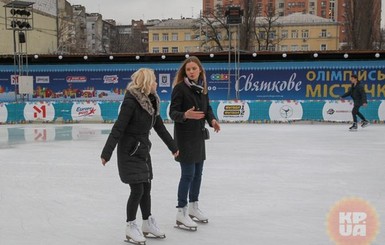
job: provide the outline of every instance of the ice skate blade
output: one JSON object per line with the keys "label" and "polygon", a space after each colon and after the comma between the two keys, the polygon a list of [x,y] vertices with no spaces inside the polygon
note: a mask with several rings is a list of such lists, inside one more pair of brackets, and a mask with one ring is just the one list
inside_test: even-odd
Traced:
{"label": "ice skate blade", "polygon": [[178,221],[177,221],[175,226],[173,227],[176,228],[189,231],[197,231],[197,227],[195,226],[187,226],[182,223]]}
{"label": "ice skate blade", "polygon": [[188,215],[192,218],[190,219],[193,219],[193,221],[201,223],[208,223],[208,219],[204,220],[201,220],[194,216],[190,215]]}
{"label": "ice skate blade", "polygon": [[146,245],[146,241],[142,242],[135,241],[130,238],[131,237],[126,236],[126,240],[124,240],[124,242],[137,245]]}
{"label": "ice skate blade", "polygon": [[152,233],[147,232],[143,232],[143,234],[146,238],[159,239],[165,239],[166,237],[166,235],[158,236],[157,236]]}

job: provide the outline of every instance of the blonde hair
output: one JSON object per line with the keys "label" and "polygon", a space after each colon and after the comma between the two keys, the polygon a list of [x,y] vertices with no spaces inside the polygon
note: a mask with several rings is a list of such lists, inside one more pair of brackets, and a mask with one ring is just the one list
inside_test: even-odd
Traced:
{"label": "blonde hair", "polygon": [[200,72],[199,79],[203,80],[202,81],[203,91],[204,94],[207,94],[207,89],[206,74],[201,62],[200,61],[198,57],[194,56],[190,56],[189,58],[186,58],[182,64],[177,72],[173,82],[173,87],[174,87],[178,84],[184,81],[184,77],[187,77],[186,70],[186,66],[187,64],[192,62],[198,65]]}
{"label": "blonde hair", "polygon": [[150,94],[151,90],[152,83],[156,81],[154,70],[147,68],[141,68],[131,75],[131,79],[132,81],[128,84],[127,89],[132,88],[138,89],[142,93],[148,95]]}

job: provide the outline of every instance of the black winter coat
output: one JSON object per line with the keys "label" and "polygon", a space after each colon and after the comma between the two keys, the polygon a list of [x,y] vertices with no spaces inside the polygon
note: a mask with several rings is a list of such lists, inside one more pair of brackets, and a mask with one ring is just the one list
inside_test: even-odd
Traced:
{"label": "black winter coat", "polygon": [[367,97],[363,86],[360,82],[356,82],[358,83],[354,86],[354,84],[352,84],[348,91],[340,97],[344,98],[348,96],[351,96],[354,102],[354,105],[357,106],[361,106],[366,103],[367,103]]}
{"label": "black winter coat", "polygon": [[[179,149],[179,155],[176,159],[177,161],[185,163],[195,163],[204,161],[206,159],[205,142],[203,133],[205,126],[205,119],[212,128],[211,122],[215,117],[211,107],[209,104],[209,98],[207,94],[198,93],[193,91],[186,83],[182,82],[175,86],[172,92],[170,109],[169,114],[170,118],[174,121],[174,137]],[[206,118],[200,120],[186,119],[183,118],[185,112],[194,106],[196,111],[197,110],[205,112]]]}
{"label": "black winter coat", "polygon": [[129,89],[125,95],[117,121],[114,124],[102,152],[101,157],[107,161],[109,161],[116,145],[118,144],[117,153],[118,168],[121,181],[128,184],[134,183],[149,182],[153,177],[152,166],[150,154],[151,144],[149,137],[150,130],[153,126],[159,136],[173,154],[177,151],[177,147],[174,141],[164,125],[162,119],[159,115],[159,97],[152,95],[148,97],[136,90]]}

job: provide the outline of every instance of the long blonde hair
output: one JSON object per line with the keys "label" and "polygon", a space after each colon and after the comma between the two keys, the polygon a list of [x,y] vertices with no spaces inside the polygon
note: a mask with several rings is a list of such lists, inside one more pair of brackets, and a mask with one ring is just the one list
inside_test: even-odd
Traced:
{"label": "long blonde hair", "polygon": [[207,87],[206,74],[201,62],[200,61],[198,57],[194,56],[189,56],[191,57],[186,58],[178,70],[174,79],[173,83],[173,87],[174,87],[178,84],[184,81],[184,78],[187,77],[186,70],[186,65],[191,62],[193,62],[198,65],[199,68],[201,72],[200,71],[199,79],[202,81],[203,91],[204,94],[207,94]]}
{"label": "long blonde hair", "polygon": [[127,89],[132,88],[138,89],[142,93],[148,96],[151,92],[152,83],[156,81],[156,77],[154,71],[154,70],[147,68],[141,68],[136,71],[136,72],[132,74],[131,79],[132,81],[127,85]]}

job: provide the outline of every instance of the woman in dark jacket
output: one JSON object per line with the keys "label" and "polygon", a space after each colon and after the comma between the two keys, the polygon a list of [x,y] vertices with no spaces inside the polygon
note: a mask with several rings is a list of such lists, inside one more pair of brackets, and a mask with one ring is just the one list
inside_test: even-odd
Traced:
{"label": "woman in dark jacket", "polygon": [[[210,127],[213,127],[215,132],[220,132],[220,126],[215,117],[209,102],[205,72],[199,59],[195,56],[191,56],[184,61],[178,71],[174,80],[170,109],[169,113],[170,117],[174,122],[174,138],[177,143],[179,150],[179,156],[175,159],[180,162],[181,170],[181,176],[178,188],[178,199],[176,223],[185,227],[196,230],[197,225],[190,217],[194,218],[202,222],[208,222],[208,219],[198,207],[198,200],[200,189],[203,164],[206,158],[205,143],[205,139],[208,139],[208,130],[205,129],[205,121],[207,121]],[[189,206],[187,201],[187,197],[189,197]]]}
{"label": "woman in dark jacket", "polygon": [[[154,219],[151,215],[151,199],[150,195],[151,183],[153,176],[151,159],[150,155],[151,143],[149,139],[149,134],[152,127],[176,158],[179,153],[178,148],[164,125],[159,113],[160,108],[159,103],[159,98],[156,92],[157,83],[154,71],[150,69],[142,68],[135,72],[131,77],[132,82],[128,84],[126,92],[117,121],[114,124],[101,154],[102,164],[104,165],[109,161],[114,150],[118,144],[117,155],[119,175],[122,182],[130,185],[131,191],[127,204],[127,223],[126,236],[128,240],[139,243],[145,242],[145,238],[142,233],[146,235],[150,233],[155,236],[165,238],[164,234],[157,226]],[[142,231],[138,227],[135,220],[137,211],[139,204],[141,209],[143,220]]]}
{"label": "woman in dark jacket", "polygon": [[369,123],[365,118],[363,114],[359,112],[359,108],[362,106],[367,106],[367,99],[365,91],[363,86],[358,79],[357,75],[353,74],[350,78],[351,86],[347,92],[340,97],[343,98],[350,96],[353,98],[354,106],[352,110],[352,114],[354,123],[353,124],[349,129],[352,130],[357,130],[357,116],[361,118],[362,122],[361,127],[367,127]]}

